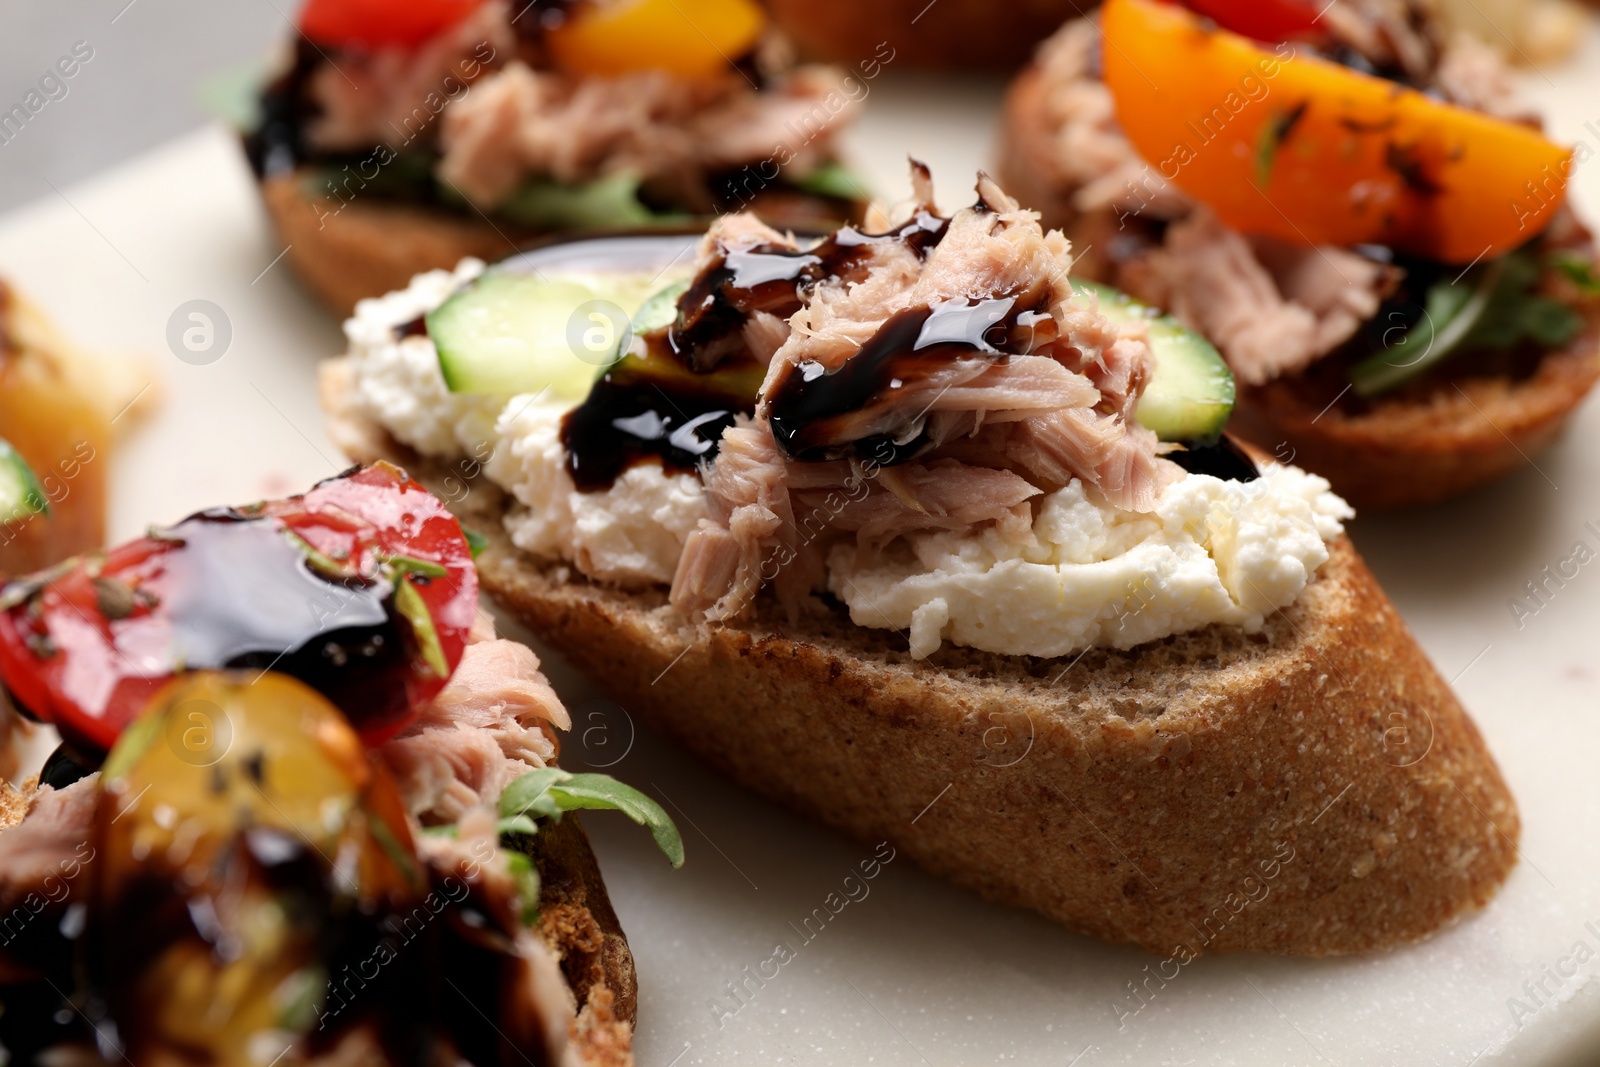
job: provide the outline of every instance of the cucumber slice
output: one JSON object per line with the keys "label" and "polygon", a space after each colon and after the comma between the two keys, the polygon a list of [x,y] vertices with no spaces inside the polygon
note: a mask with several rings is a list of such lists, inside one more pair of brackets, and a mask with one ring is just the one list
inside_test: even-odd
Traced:
{"label": "cucumber slice", "polygon": [[1142,395],[1137,410],[1138,421],[1165,442],[1214,442],[1222,433],[1234,407],[1236,392],[1235,379],[1217,349],[1202,336],[1160,311],[1136,301],[1121,291],[1095,282],[1074,279],[1070,282],[1077,294],[1098,296],[1100,312],[1116,322],[1147,321],[1150,341],[1156,360],[1155,374]]}
{"label": "cucumber slice", "polygon": [[654,293],[640,307],[633,317],[632,327],[635,335],[642,335],[667,327],[674,322],[678,314],[677,302],[692,284],[692,279],[685,278]]}
{"label": "cucumber slice", "polygon": [[0,438],[0,525],[19,522],[37,515],[48,515],[49,505],[41,485],[30,466],[8,442]]}
{"label": "cucumber slice", "polygon": [[617,359],[628,344],[631,316],[642,297],[643,278],[619,277],[614,284],[586,284],[587,280],[493,271],[462,290],[426,317],[427,332],[436,345],[442,373],[450,392],[501,395],[544,392],[554,400],[582,401],[600,374]]}

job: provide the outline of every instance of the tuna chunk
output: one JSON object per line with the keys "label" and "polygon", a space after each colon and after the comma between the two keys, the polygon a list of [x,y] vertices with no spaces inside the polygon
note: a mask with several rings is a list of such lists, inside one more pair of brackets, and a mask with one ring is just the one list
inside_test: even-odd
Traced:
{"label": "tuna chunk", "polygon": [[[823,101],[836,92],[837,76],[825,70],[803,69],[757,93],[737,75],[710,82],[682,80],[659,70],[576,79],[513,62],[485,78],[444,111],[440,176],[486,210],[500,204],[528,177],[541,176],[573,184],[625,172],[673,193],[685,206],[710,211],[707,175],[763,162],[781,148],[789,153],[787,166],[802,175],[824,157],[832,129],[848,123],[850,107],[830,113]],[[819,110],[829,121],[812,141],[796,136]]]}
{"label": "tuna chunk", "polygon": [[[676,607],[720,620],[741,615],[768,581],[793,610],[815,585],[824,548],[843,537],[878,548],[919,530],[995,530],[1007,539],[1030,536],[1033,500],[1078,478],[1119,508],[1147,509],[1181,470],[1158,455],[1156,438],[1131,420],[1153,364],[1143,324],[1115,325],[1070,286],[1071,247],[984,175],[978,183],[979,203],[937,226],[920,225],[896,238],[836,237],[852,252],[801,284],[802,307],[788,318],[788,336],[772,355],[754,419],[726,431],[716,459],[703,472],[712,514],[685,546],[671,594]],[[933,211],[926,171],[913,171],[916,196],[888,221],[888,230]],[[750,224],[728,222],[706,249],[726,246],[727,234]],[[720,262],[702,256],[702,272]]]}
{"label": "tuna chunk", "polygon": [[1349,251],[1330,247],[1303,248],[1268,239],[1249,240],[1222,224],[1209,210],[1200,208],[1169,228],[1163,248],[1150,254],[1130,290],[1140,298],[1164,307],[1215,342],[1241,380],[1257,385],[1299,371],[1350,339],[1376,312],[1397,279],[1395,270]]}
{"label": "tuna chunk", "polygon": [[554,729],[570,729],[569,715],[541,673],[537,657],[528,647],[487,634],[478,629],[448,685],[406,730],[377,751],[394,777],[409,812],[425,823],[451,822],[479,805],[494,805],[504,787],[523,774],[553,762],[556,752]]}

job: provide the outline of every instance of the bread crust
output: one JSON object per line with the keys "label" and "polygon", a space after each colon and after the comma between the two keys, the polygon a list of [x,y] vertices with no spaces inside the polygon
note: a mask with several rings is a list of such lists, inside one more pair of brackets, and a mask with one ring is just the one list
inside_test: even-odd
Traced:
{"label": "bread crust", "polygon": [[[1336,390],[1315,400],[1292,379],[1256,387],[1240,384],[1238,402],[1229,430],[1260,449],[1328,478],[1337,492],[1363,513],[1441,502],[1485,485],[1527,464],[1554,441],[1600,378],[1600,309],[1589,308],[1583,333],[1564,350],[1545,354],[1530,377],[1451,377],[1447,371],[1358,411],[1340,404]],[[1064,229],[1082,255],[1073,273],[1109,281],[1113,269],[1106,255],[1121,228],[1113,212],[1079,213],[1073,205],[1068,180],[1039,131],[1047,129],[1047,85],[1039,69],[1031,67],[1020,74],[1008,90],[1002,123],[1000,180],[1026,203],[1043,212],[1045,225]]]}
{"label": "bread crust", "polygon": [[1246,950],[1317,956],[1374,950],[1422,938],[1486,903],[1514,864],[1520,825],[1515,803],[1473,723],[1419,647],[1347,539],[1333,543],[1331,559],[1297,604],[1271,618],[1259,636],[1219,626],[1126,651],[1094,650],[1075,661],[1007,657],[948,647],[927,662],[912,661],[901,635],[853,626],[838,608],[790,625],[770,608],[739,626],[692,625],[668,606],[663,591],[628,592],[591,584],[561,566],[536,563],[514,549],[503,532],[504,495],[480,478],[463,497],[460,472],[421,459],[339,410],[342,367],[333,364],[324,383],[337,438],[360,462],[387,457],[434,486],[455,477],[454,511],[490,542],[478,561],[483,589],[626,708],[748,787],[869,843],[885,841],[926,868],[993,900],[1034,909],[1074,929],[1164,955]]}
{"label": "bread crust", "polygon": [[1535,461],[1535,457],[1554,442],[1600,378],[1600,311],[1589,311],[1583,334],[1564,350],[1544,354],[1529,378],[1438,376],[1401,395],[1376,401],[1369,409],[1354,413],[1332,400],[1318,405],[1288,381],[1242,387],[1230,430],[1259,447],[1323,475],[1359,510],[1371,512],[1434,503],[1474,490]]}
{"label": "bread crust", "polygon": [[562,970],[577,997],[578,1013],[576,1030],[573,1034],[582,1062],[593,1067],[632,1067],[632,1032],[638,1016],[637,974],[628,941],[612,905],[592,847],[578,817],[570,812],[558,822],[545,824],[536,836],[520,839],[517,846],[534,860],[540,876],[540,935],[560,954]]}
{"label": "bread crust", "polygon": [[451,269],[468,256],[494,261],[516,253],[520,246],[543,237],[539,231],[496,229],[484,220],[463,217],[414,205],[368,197],[342,203],[313,195],[313,174],[307,167],[261,180],[262,196],[279,237],[288,245],[287,259],[314,294],[336,314],[348,317],[358,300],[405,288],[415,274],[434,269]]}
{"label": "bread crust", "polygon": [[[416,274],[435,269],[454,269],[463,258],[474,257],[493,262],[564,236],[548,231],[371,196],[342,201],[317,195],[315,168],[302,167],[292,172],[261,179],[262,197],[278,235],[288,247],[286,258],[313,293],[336,315],[349,316],[358,300],[405,289]],[[826,201],[790,189],[774,187],[757,191],[746,206],[773,226],[811,233],[822,223]],[[855,204],[845,214],[858,219],[865,204]],[[704,224],[690,228],[703,233]]]}

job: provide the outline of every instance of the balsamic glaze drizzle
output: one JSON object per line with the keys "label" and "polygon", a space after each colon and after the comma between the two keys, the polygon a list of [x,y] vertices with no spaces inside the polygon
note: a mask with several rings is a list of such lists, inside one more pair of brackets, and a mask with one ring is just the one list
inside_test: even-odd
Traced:
{"label": "balsamic glaze drizzle", "polygon": [[678,302],[678,316],[670,326],[640,338],[644,353],[628,355],[597,382],[588,399],[565,417],[561,433],[569,471],[580,491],[605,491],[632,465],[658,461],[669,470],[690,471],[714,457],[723,432],[742,414],[752,414],[763,369],[743,340],[743,327],[757,311],[785,319],[799,310],[809,290],[825,278],[861,279],[870,249],[883,243],[900,242],[924,259],[946,234],[950,221],[925,209],[885,234],[868,234],[855,227],[843,227],[810,249],[793,249],[771,244],[725,250],[702,270]]}

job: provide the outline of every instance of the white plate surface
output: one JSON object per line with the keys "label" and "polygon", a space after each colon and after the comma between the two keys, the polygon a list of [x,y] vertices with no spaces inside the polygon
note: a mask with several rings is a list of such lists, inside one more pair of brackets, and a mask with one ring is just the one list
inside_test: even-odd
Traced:
{"label": "white plate surface", "polygon": [[[1419,946],[1363,958],[1315,961],[1249,956],[1197,960],[1140,1011],[1128,990],[1154,958],[1070,934],[1030,914],[985,904],[896,860],[816,934],[802,925],[871,851],[736,789],[643,729],[565,669],[549,666],[577,722],[565,758],[600,765],[667,800],[685,833],[691,862],[674,874],[631,824],[598,816],[587,820],[640,966],[642,997],[637,1047],[641,1064],[957,1065],[982,1063],[1315,1065],[1556,1065],[1600,1062],[1600,874],[1600,654],[1600,561],[1582,568],[1520,625],[1509,604],[1546,567],[1571,558],[1579,542],[1600,555],[1600,404],[1590,404],[1564,441],[1491,490],[1422,513],[1357,521],[1354,538],[1427,649],[1467,702],[1519,798],[1525,827],[1521,862],[1487,911]],[[338,326],[293,284],[234,143],[222,130],[206,130],[0,220],[0,271],[42,301],[75,336],[103,348],[147,353],[165,405],[117,454],[112,534],[119,539],[206,506],[293,492],[345,465],[325,437],[312,383],[317,360],[341,349]],[[898,77],[892,70],[873,84],[869,113],[850,141],[879,188],[900,195],[908,152],[932,164],[947,208],[968,198],[975,169],[991,158],[996,83]],[[1577,63],[1525,84],[1552,113],[1556,134],[1600,151],[1600,38]],[[169,316],[196,298],[217,304],[231,323],[231,347],[214,363],[194,367],[173,357],[165,341]],[[1593,163],[1578,172],[1576,199],[1600,218],[1600,172]],[[771,979],[749,980],[782,944],[790,957]]]}

